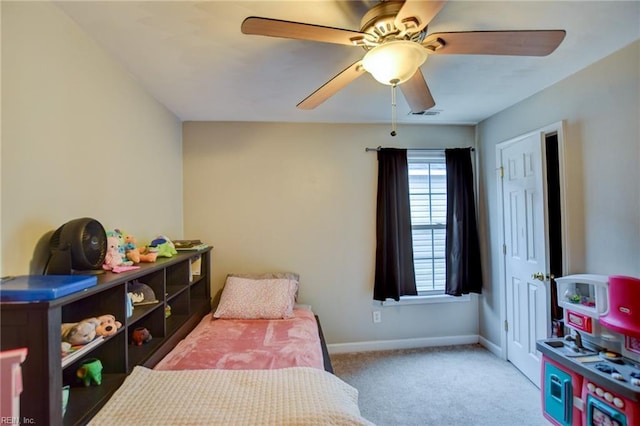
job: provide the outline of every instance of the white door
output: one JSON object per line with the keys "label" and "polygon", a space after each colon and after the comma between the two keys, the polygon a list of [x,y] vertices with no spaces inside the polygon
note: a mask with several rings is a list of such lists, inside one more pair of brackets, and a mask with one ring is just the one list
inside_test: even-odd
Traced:
{"label": "white door", "polygon": [[549,323],[547,276],[547,249],[546,192],[543,163],[544,132],[536,132],[498,145],[498,156],[502,170],[502,196],[504,243],[504,257],[506,308],[506,340],[507,358],[535,384],[540,387],[541,355],[536,349],[536,341],[548,337]]}

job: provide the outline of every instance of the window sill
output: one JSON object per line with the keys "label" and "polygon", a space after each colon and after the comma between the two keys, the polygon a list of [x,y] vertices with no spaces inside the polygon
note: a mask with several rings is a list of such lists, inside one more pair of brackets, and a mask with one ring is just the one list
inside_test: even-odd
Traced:
{"label": "window sill", "polygon": [[468,302],[471,300],[470,295],[463,295],[458,297],[442,294],[437,295],[421,296],[402,296],[398,302],[392,299],[388,299],[385,301],[374,301],[373,303],[378,306],[396,306],[409,305],[424,304],[445,303]]}

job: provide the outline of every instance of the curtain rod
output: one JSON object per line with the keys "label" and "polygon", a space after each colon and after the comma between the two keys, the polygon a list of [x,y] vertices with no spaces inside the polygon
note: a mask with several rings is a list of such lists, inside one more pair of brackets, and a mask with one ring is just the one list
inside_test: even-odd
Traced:
{"label": "curtain rod", "polygon": [[[446,149],[447,148],[406,148],[409,150],[430,151],[442,151]],[[365,152],[376,152],[381,150],[383,146],[379,146],[375,148],[371,148],[367,147],[365,148]],[[468,147],[472,152],[476,150],[472,147]]]}

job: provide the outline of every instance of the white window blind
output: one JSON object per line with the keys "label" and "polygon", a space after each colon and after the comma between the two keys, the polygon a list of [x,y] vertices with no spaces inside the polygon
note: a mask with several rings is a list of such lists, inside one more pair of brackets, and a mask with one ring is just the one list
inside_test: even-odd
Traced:
{"label": "white window blind", "polygon": [[415,276],[418,293],[423,295],[444,293],[446,276],[445,265],[446,209],[447,196],[446,191],[446,167],[444,150],[408,150],[407,155],[409,175],[409,185]]}

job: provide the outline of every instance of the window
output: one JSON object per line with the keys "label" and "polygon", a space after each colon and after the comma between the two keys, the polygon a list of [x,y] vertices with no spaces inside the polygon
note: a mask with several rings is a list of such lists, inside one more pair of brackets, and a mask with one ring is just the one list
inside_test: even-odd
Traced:
{"label": "window", "polygon": [[415,276],[418,295],[444,294],[446,277],[445,254],[447,196],[446,191],[446,168],[444,151],[414,150],[408,150],[407,153],[413,246]]}

